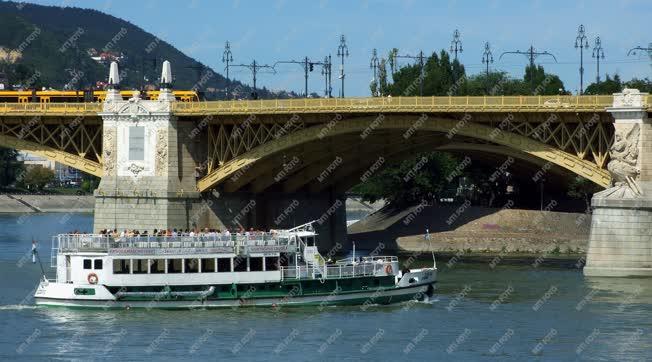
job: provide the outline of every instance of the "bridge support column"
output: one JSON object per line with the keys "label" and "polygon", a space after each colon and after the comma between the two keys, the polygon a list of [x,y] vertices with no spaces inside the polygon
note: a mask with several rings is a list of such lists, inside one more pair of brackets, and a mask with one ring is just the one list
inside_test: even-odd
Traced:
{"label": "bridge support column", "polygon": [[593,213],[587,261],[584,274],[588,276],[652,276],[652,124],[647,112],[646,95],[635,90],[625,89],[623,93],[615,94],[613,107],[608,109],[615,117],[615,140],[610,152],[611,159],[608,168],[612,175],[614,186],[596,194],[592,199]]}
{"label": "bridge support column", "polygon": [[[184,134],[187,132],[172,114],[171,106],[174,101],[174,97],[169,89],[162,89],[158,100],[143,100],[137,95],[128,100],[123,100],[117,89],[111,89],[108,93],[101,116],[103,120],[103,160],[104,172],[99,186],[95,193],[94,230],[109,229],[132,229],[151,232],[155,229],[180,228],[192,228],[199,225],[193,224],[193,219],[200,202],[200,196],[196,189],[196,181],[194,175],[195,164],[189,154]],[[117,67],[112,65],[110,78],[116,88],[119,81]],[[169,63],[165,63],[162,84],[170,84],[164,79],[171,79]]]}

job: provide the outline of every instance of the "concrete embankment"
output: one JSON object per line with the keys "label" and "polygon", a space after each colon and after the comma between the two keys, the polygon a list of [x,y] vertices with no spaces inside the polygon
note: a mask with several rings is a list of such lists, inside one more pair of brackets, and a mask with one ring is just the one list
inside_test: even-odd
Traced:
{"label": "concrete embankment", "polygon": [[[537,255],[566,256],[571,259],[587,251],[591,217],[587,214],[529,210],[450,206],[416,206],[401,210],[397,210],[387,207],[350,226],[348,230],[348,239],[355,242],[358,247],[372,250],[382,243],[382,249],[403,252],[433,251],[444,254],[477,254],[510,256],[527,255]],[[425,239],[426,228],[430,233],[430,240]]]}
{"label": "concrete embankment", "polygon": [[75,195],[0,195],[0,213],[20,213],[43,212],[93,212],[94,208],[94,197],[91,195],[83,195],[79,196]]}

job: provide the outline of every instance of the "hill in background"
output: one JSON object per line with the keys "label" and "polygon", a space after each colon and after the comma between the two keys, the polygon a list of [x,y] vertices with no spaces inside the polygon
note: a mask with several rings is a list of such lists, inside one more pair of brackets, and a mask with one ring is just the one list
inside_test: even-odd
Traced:
{"label": "hill in background", "polygon": [[[215,71],[186,55],[165,41],[129,22],[95,10],[70,7],[60,7],[11,2],[0,2],[0,24],[4,25],[0,36],[0,73],[5,73],[10,85],[20,84],[30,88],[51,87],[55,89],[84,89],[106,81],[108,74],[108,65],[113,58],[119,60],[123,88],[140,88],[143,84],[142,79],[150,80],[150,84],[157,84],[162,61],[167,59],[172,63],[176,89],[190,89],[198,83],[209,99],[225,98],[226,79]],[[238,82],[232,82],[229,88],[239,90],[238,98],[247,98],[251,92],[251,88]],[[265,89],[258,90],[259,97],[293,97],[293,93],[272,94]]]}

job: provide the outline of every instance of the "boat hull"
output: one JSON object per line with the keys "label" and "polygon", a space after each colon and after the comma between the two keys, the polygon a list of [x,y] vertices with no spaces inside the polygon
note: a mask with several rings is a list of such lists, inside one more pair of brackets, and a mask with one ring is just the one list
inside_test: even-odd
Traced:
{"label": "boat hull", "polygon": [[[271,296],[242,295],[230,298],[214,298],[203,295],[172,298],[168,294],[162,292],[157,294],[137,297],[118,297],[102,285],[78,285],[62,283],[53,283],[45,281],[40,284],[35,295],[35,301],[36,305],[81,308],[117,309],[134,308],[157,309],[194,309],[217,308],[258,307],[282,308],[288,306],[318,306],[322,307],[336,305],[381,305],[398,303],[411,300],[421,300],[428,299],[434,292],[436,281],[435,273],[421,270],[409,274],[395,285],[361,290],[333,290],[326,292],[309,294],[304,292],[282,294]],[[90,290],[92,287],[93,294],[79,295],[79,290]]]}

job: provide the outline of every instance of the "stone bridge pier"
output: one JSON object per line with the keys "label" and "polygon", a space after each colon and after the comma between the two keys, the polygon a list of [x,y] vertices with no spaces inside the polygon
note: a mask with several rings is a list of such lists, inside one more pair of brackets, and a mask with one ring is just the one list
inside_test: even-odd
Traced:
{"label": "stone bridge pier", "polygon": [[652,122],[647,111],[646,94],[633,89],[625,89],[623,93],[615,94],[613,107],[608,108],[615,120],[615,139],[610,151],[610,160],[608,168],[612,175],[613,186],[594,195],[592,199],[593,214],[587,260],[583,273],[588,276],[652,276]]}
{"label": "stone bridge pier", "polygon": [[206,154],[205,143],[197,136],[192,122],[183,122],[173,115],[172,108],[175,98],[171,90],[171,65],[166,61],[163,66],[161,81],[162,87],[158,100],[143,100],[137,95],[128,100],[123,100],[119,92],[119,76],[117,63],[112,64],[109,78],[110,88],[101,114],[103,125],[103,176],[95,195],[94,232],[106,229],[121,231],[127,229],[151,232],[155,229],[178,229],[211,228],[236,230],[253,228],[259,230],[290,228],[316,219],[315,227],[320,236],[320,247],[327,251],[339,243],[343,245],[346,238],[346,215],[344,195],[337,195],[328,190],[317,194],[297,193],[225,193],[216,188],[203,193],[197,191],[197,167],[201,167]]}

